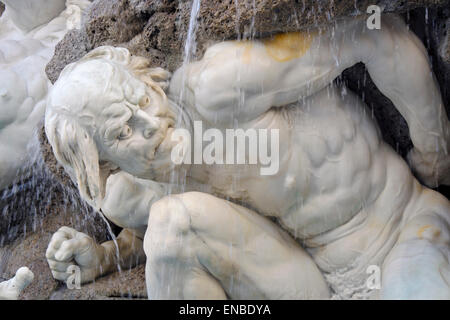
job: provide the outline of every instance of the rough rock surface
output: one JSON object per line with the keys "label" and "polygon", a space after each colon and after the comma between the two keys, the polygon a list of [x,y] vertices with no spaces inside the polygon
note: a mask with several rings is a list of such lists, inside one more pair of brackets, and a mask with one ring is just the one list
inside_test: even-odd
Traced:
{"label": "rough rock surface", "polygon": [[72,211],[61,212],[57,215],[50,215],[43,217],[40,221],[38,230],[29,234],[19,237],[12,243],[0,248],[0,277],[7,279],[11,278],[19,267],[26,266],[34,273],[35,277],[33,281],[24,291],[20,297],[22,299],[49,299],[52,292],[58,288],[61,284],[53,279],[45,257],[45,253],[52,234],[58,230],[62,225],[66,225],[79,228],[81,226],[77,223],[73,223]]}
{"label": "rough rock surface", "polygon": [[53,292],[49,299],[54,300],[102,300],[145,299],[147,298],[147,294],[145,282],[145,265],[140,265],[133,269],[114,273],[98,279],[95,282],[83,285],[80,290],[73,289],[71,290],[64,286]]}
{"label": "rough rock surface", "polygon": [[53,234],[62,226],[66,225],[89,234],[100,243],[108,239],[108,234],[102,222],[94,218],[80,219],[80,211],[64,207],[52,206],[54,213],[41,216],[37,219],[38,223],[36,230],[21,235],[7,245],[0,246],[0,282],[13,277],[17,269],[26,265],[35,275],[33,282],[25,289],[19,298],[25,300],[58,299],[115,299],[146,298],[145,274],[143,265],[130,270],[124,270],[120,273],[117,272],[99,279],[93,283],[84,285],[79,289],[68,290],[63,283],[53,279],[45,257],[47,246]]}
{"label": "rough rock surface", "polygon": [[[36,144],[38,148],[31,164],[32,176],[18,181],[10,188],[4,191],[0,195],[0,281],[11,278],[19,267],[28,266],[35,275],[33,282],[24,291],[19,299],[120,299],[145,297],[145,276],[142,267],[110,275],[90,284],[84,286],[79,290],[68,290],[64,284],[53,279],[45,257],[45,253],[52,234],[62,226],[70,226],[93,237],[99,244],[111,238],[107,225],[100,215],[88,207],[80,198],[72,182],[57,163],[47,161],[44,166],[44,158],[48,159],[51,152],[51,148],[48,143],[41,142]],[[42,129],[38,133],[40,139],[46,138]],[[116,235],[118,230],[112,226],[113,231]]]}
{"label": "rough rock surface", "polygon": [[146,298],[145,276],[144,265],[130,270],[124,270],[120,273],[117,272],[99,279],[92,283],[84,285],[79,289],[69,289],[61,282],[54,280],[52,276],[45,257],[46,249],[52,235],[56,231],[63,225],[68,225],[82,231],[80,224],[73,221],[73,218],[76,213],[67,211],[58,215],[49,215],[43,218],[39,230],[28,235],[17,239],[14,243],[0,248],[0,281],[13,277],[17,269],[23,266],[28,266],[35,276],[33,281],[23,292],[19,298],[23,300],[62,299],[111,299]]}
{"label": "rough rock surface", "polygon": [[[45,136],[42,129],[36,135],[28,150],[31,159],[25,171],[32,173],[24,177],[19,177],[13,185],[0,193],[0,208],[1,212],[0,227],[0,247],[13,242],[27,234],[40,231],[46,216],[57,216],[64,215],[71,218],[68,222],[77,225],[78,229],[89,234],[101,241],[106,240],[107,228],[102,218],[91,210],[89,206],[81,199],[76,189],[71,181],[56,162],[54,167],[44,160],[51,154],[51,146],[47,143],[43,143],[37,138]],[[71,215],[66,215],[69,211]]]}
{"label": "rough rock surface", "polygon": [[5,9],[5,8],[4,4],[0,2],[0,16],[1,16]]}
{"label": "rough rock surface", "polygon": [[[177,1],[165,0],[154,1],[146,0],[95,0],[86,16],[81,30],[75,31],[66,36],[56,48],[55,55],[47,67],[47,73],[50,80],[54,82],[65,65],[78,59],[93,48],[107,44],[128,47],[132,53],[150,58],[155,66],[161,66],[172,71],[178,67],[183,60],[184,45],[188,29],[192,2],[184,0]],[[331,0],[277,0],[273,1],[231,0],[222,0],[218,1],[202,1],[198,15],[197,56],[201,55],[209,42],[253,36],[259,37],[274,33],[299,30],[329,23],[345,16],[352,16],[364,14],[369,4],[377,4],[387,12],[402,12],[423,6],[448,6],[449,0],[404,0],[400,1],[386,0],[337,1]]]}
{"label": "rough rock surface", "polygon": [[[2,230],[1,235],[7,237],[5,243],[0,246],[0,282],[13,277],[17,269],[23,266],[28,266],[35,276],[34,280],[23,292],[19,299],[111,299],[141,298],[146,296],[145,277],[143,266],[104,277],[91,284],[83,285],[81,289],[68,290],[64,284],[53,279],[45,257],[46,250],[51,237],[61,226],[70,226],[91,236],[99,243],[111,239],[104,221],[100,218],[99,214],[89,210],[78,202],[77,194],[73,194],[74,199],[69,196],[67,191],[61,192],[52,191],[52,200],[45,206],[38,206],[34,213],[16,206],[17,210],[8,210],[4,211],[1,218],[6,220],[9,215],[19,212],[23,216],[28,212],[27,222],[18,221],[6,231]],[[28,190],[24,190],[24,194],[17,194],[17,198],[22,198],[29,194]],[[59,184],[58,179],[52,179],[53,183]],[[30,200],[37,205],[42,202]]]}

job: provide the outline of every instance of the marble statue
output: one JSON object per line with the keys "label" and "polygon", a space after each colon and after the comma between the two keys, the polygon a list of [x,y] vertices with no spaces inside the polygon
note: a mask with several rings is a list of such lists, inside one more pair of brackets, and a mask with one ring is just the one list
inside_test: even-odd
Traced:
{"label": "marble statue", "polygon": [[80,26],[81,12],[91,3],[85,0],[4,0],[6,8],[0,20],[0,155],[0,190],[11,184],[26,161],[27,146],[38,123],[43,118],[45,110],[45,100],[50,83],[45,73],[45,66],[53,55],[56,44],[60,41],[67,31]]}
{"label": "marble statue", "polygon": [[[444,196],[426,187],[450,183],[449,121],[423,45],[398,16],[383,15],[381,30],[368,30],[363,19],[346,19],[327,29],[276,35],[266,39],[247,41],[226,41],[210,46],[201,60],[184,65],[171,76],[166,70],[149,67],[150,61],[130,54],[126,49],[107,46],[97,48],[64,69],[48,96],[45,118],[45,130],[56,157],[77,185],[83,198],[124,229],[117,238],[119,258],[112,240],[98,245],[91,237],[64,226],[52,236],[46,256],[55,279],[67,280],[67,266],[76,263],[81,269],[83,282],[88,282],[121,266],[132,266],[146,259],[146,281],[149,298],[192,299],[300,299],[357,298],[408,299],[419,298],[450,299],[450,204]],[[180,143],[172,136],[179,128],[192,132],[195,121],[202,121],[203,127],[223,131],[230,129],[279,129],[279,171],[272,175],[260,175],[261,164],[174,163],[171,152]],[[414,146],[408,157],[412,169],[423,185],[414,177],[407,163],[384,142],[370,111],[359,98],[332,82],[342,71],[358,62],[364,62],[376,86],[389,98],[407,121]],[[381,289],[368,288],[366,271],[369,266],[380,267]],[[146,179],[180,186],[166,197],[164,191],[145,184]]]}
{"label": "marble statue", "polygon": [[0,300],[17,300],[22,291],[32,282],[34,278],[34,274],[26,267],[20,267],[16,272],[15,276],[9,280],[0,283]]}

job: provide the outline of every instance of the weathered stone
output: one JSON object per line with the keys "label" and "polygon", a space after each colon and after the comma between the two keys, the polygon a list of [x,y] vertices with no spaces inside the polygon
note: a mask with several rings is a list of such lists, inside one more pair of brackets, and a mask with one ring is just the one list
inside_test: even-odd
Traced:
{"label": "weathered stone", "polygon": [[54,290],[62,284],[54,280],[51,273],[45,257],[45,253],[52,234],[57,231],[60,227],[66,225],[85,232],[91,235],[99,241],[105,241],[107,237],[107,232],[92,232],[95,228],[102,225],[97,221],[93,222],[88,219],[85,221],[78,219],[80,213],[68,209],[62,210],[53,205],[54,214],[50,214],[36,219],[37,225],[34,231],[29,231],[25,234],[23,234],[7,245],[0,248],[0,276],[3,280],[13,277],[17,269],[23,266],[27,266],[35,275],[33,282],[25,289],[20,298],[23,299],[49,299]]}
{"label": "weathered stone", "polygon": [[68,32],[63,39],[59,42],[55,48],[55,54],[50,62],[46,67],[46,72],[49,79],[53,82],[57,79],[64,66],[79,59],[91,50],[85,33],[75,29]]}
{"label": "weathered stone", "polygon": [[432,13],[436,21],[435,32],[433,32],[434,48],[437,58],[435,62],[437,77],[441,85],[441,89],[444,99],[447,104],[447,112],[450,112],[450,7],[445,10],[438,12],[433,11]]}
{"label": "weathered stone", "polygon": [[45,256],[46,249],[52,235],[63,225],[70,226],[79,230],[82,229],[79,223],[75,222],[76,213],[68,211],[57,215],[50,215],[43,218],[37,231],[17,239],[14,243],[0,248],[0,281],[13,277],[17,269],[23,266],[27,266],[35,275],[33,282],[24,290],[20,297],[21,300],[40,299],[91,299],[146,298],[145,276],[144,265],[130,270],[124,270],[120,273],[117,272],[107,276],[98,279],[92,283],[84,285],[79,289],[70,290],[61,282],[54,280],[52,276],[47,262]]}
{"label": "weathered stone", "polygon": [[55,157],[51,146],[48,141],[47,137],[45,133],[44,125],[42,124],[38,132],[38,137],[40,145],[40,153],[43,160],[46,168],[55,179],[63,185],[66,189],[74,193],[77,193],[77,189],[76,187],[70,178],[66,173],[61,165],[57,161]]}
{"label": "weathered stone", "polygon": [[64,286],[53,292],[49,299],[54,300],[103,300],[146,299],[147,295],[145,281],[145,268],[144,264],[130,270],[124,270],[121,272],[117,272],[98,279],[95,282],[83,285],[80,289],[69,289]]}
{"label": "weathered stone", "polygon": [[90,234],[100,241],[107,239],[107,227],[103,219],[97,214],[81,199],[77,190],[60,165],[56,161],[51,150],[51,145],[38,140],[45,139],[43,126],[31,142],[28,150],[30,159],[25,171],[29,174],[23,177],[19,175],[13,185],[0,193],[0,210],[1,214],[0,225],[0,247],[13,242],[18,238],[26,234],[39,231],[46,216],[63,215],[71,211],[68,223],[76,224],[78,230]]}
{"label": "weathered stone", "polygon": [[[68,226],[91,236],[99,243],[112,239],[104,220],[85,203],[80,198],[78,192],[70,179],[64,172],[61,166],[57,164],[48,142],[41,142],[46,138],[42,127],[39,133],[40,147],[32,166],[32,174],[30,179],[20,180],[11,188],[5,191],[0,198],[0,209],[2,213],[0,221],[0,281],[11,278],[19,267],[28,266],[35,275],[35,279],[23,292],[19,299],[72,299],[76,298],[85,299],[116,299],[128,296],[138,298],[146,296],[145,283],[145,277],[143,267],[124,271],[120,274],[114,273],[93,283],[84,286],[79,290],[68,290],[65,285],[53,279],[45,257],[45,253],[51,237],[61,226]],[[119,230],[112,225],[112,229],[117,234]],[[42,165],[45,160],[47,165]]]}
{"label": "weathered stone", "polygon": [[[154,65],[163,67],[173,71],[183,62],[183,48],[187,33],[192,5],[191,1],[180,1],[162,0],[158,1],[142,0],[95,0],[87,16],[82,29],[67,35],[55,51],[55,55],[47,67],[48,78],[54,82],[65,65],[82,57],[86,50],[75,49],[68,57],[67,52],[71,51],[72,47],[92,49],[105,44],[126,46],[133,54],[137,54],[150,58]],[[198,17],[197,48],[197,57],[201,57],[209,42],[253,36],[260,37],[275,33],[300,30],[333,22],[342,17],[365,14],[368,4],[378,4],[387,12],[402,12],[423,6],[447,6],[450,0],[416,0],[390,1],[384,0],[340,1],[326,0],[318,1],[312,0],[294,1],[290,0],[262,1],[241,0],[237,1],[221,0],[219,1],[202,1]]]}
{"label": "weathered stone", "polygon": [[1,2],[0,3],[0,17],[2,15],[5,9],[5,5]]}
{"label": "weathered stone", "polygon": [[449,18],[443,23],[442,30],[442,39],[439,46],[439,56],[442,60],[444,62],[450,65],[450,18]]}
{"label": "weathered stone", "polygon": [[391,145],[391,147],[404,157],[411,148],[412,144],[409,134],[407,123],[389,99],[382,94],[377,88],[371,79],[364,65],[361,63],[344,71],[342,77],[347,87],[358,94],[360,97],[368,106],[372,111],[373,116],[377,121],[382,133],[384,141]]}

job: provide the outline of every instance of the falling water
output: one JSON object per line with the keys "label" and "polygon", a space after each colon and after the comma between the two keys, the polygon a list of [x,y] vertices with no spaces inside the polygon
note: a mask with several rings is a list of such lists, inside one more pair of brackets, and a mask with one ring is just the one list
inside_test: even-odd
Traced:
{"label": "falling water", "polygon": [[[184,47],[183,62],[181,67],[182,73],[182,81],[181,90],[179,94],[177,104],[178,108],[176,128],[182,126],[184,107],[184,101],[187,83],[187,77],[186,66],[192,61],[195,56],[197,45],[196,36],[198,28],[198,20],[201,4],[201,0],[193,0],[190,15],[188,28]],[[173,170],[170,179],[170,183],[168,187],[168,194],[183,192],[185,191],[186,183],[185,184],[186,178],[185,174],[180,177],[177,171]]]}
{"label": "falling water", "polygon": [[[186,84],[187,79],[187,75],[184,67],[190,63],[192,59],[195,55],[197,45],[196,40],[196,32],[198,28],[198,21],[197,21],[200,8],[201,0],[193,0],[190,16],[189,24],[185,43],[184,48],[183,62],[182,66],[183,70],[182,79],[182,83]],[[183,102],[185,94],[185,85],[182,86],[178,102],[178,105],[183,109]],[[181,114],[178,114],[178,121],[177,125],[179,126],[181,123]]]}
{"label": "falling water", "polygon": [[196,47],[196,34],[198,27],[198,16],[201,3],[201,0],[193,0],[188,29],[186,41],[184,49],[184,56],[183,65],[190,62],[195,53]]}
{"label": "falling water", "polygon": [[[197,41],[196,36],[198,28],[198,20],[201,4],[201,0],[192,0],[191,9],[187,33],[184,46],[183,61],[181,68],[182,75],[181,76],[181,90],[177,99],[177,105],[178,107],[176,127],[181,127],[184,115],[185,103],[184,101],[188,77],[186,70],[186,67],[195,57],[197,46]],[[186,173],[180,173],[176,170],[172,170],[170,178],[170,182],[167,187],[167,194],[173,194],[185,192],[186,184]],[[162,269],[162,273],[161,277],[165,279],[172,278],[176,278],[183,274],[181,271],[174,272],[167,277],[165,273],[168,271]],[[165,285],[170,293],[171,289],[169,284]],[[181,262],[176,262],[177,267],[181,266]]]}
{"label": "falling water", "polygon": [[[81,199],[76,189],[61,182],[49,169],[44,159],[41,143],[39,137],[43,133],[37,128],[27,148],[27,162],[18,173],[15,181],[11,186],[0,193],[0,249],[20,238],[24,239],[29,232],[44,232],[44,219],[51,215],[67,215],[74,228],[93,236],[97,242],[101,242],[109,239],[105,232],[101,232],[106,228],[94,210],[85,202]],[[0,260],[0,277],[6,278],[5,274],[9,259],[9,254],[4,250]]]}

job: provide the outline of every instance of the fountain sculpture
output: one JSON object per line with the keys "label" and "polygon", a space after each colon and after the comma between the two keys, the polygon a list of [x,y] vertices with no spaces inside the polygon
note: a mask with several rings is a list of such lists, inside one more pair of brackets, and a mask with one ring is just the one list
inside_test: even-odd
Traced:
{"label": "fountain sculpture", "polygon": [[[414,146],[408,157],[412,168],[424,184],[431,186],[449,183],[449,121],[423,45],[397,15],[384,15],[381,30],[368,30],[364,19],[346,19],[332,27],[305,33],[288,33],[261,40],[221,42],[209,47],[201,60],[184,65],[171,76],[165,69],[149,67],[148,59],[131,55],[125,48],[101,46],[65,68],[49,94],[45,119],[45,130],[56,157],[76,184],[81,195],[93,206],[101,210],[109,175],[125,172],[139,178],[186,186],[185,192],[163,197],[150,205],[147,224],[138,201],[123,199],[128,216],[112,211],[103,213],[124,228],[117,240],[121,258],[117,262],[114,241],[97,244],[88,236],[65,226],[55,233],[47,249],[47,259],[56,279],[66,280],[66,267],[75,261],[81,269],[82,281],[88,282],[114,269],[116,264],[139,263],[146,254],[146,279],[149,298],[218,298],[248,299],[261,298],[329,298],[334,294],[350,297],[411,298],[449,298],[449,204],[446,198],[419,183],[408,166],[381,138],[377,127],[366,107],[356,96],[331,82],[345,69],[359,62],[364,62],[376,85],[393,103],[407,121]],[[270,150],[278,154],[279,171],[264,176],[260,174],[261,162],[232,164],[216,161],[204,164],[194,159],[209,146],[192,147],[191,139],[181,139],[184,133],[192,133],[197,122],[209,129],[214,151],[251,158],[253,149],[245,144],[222,149],[213,144],[230,129],[239,129],[247,135],[266,129],[279,131],[278,148]],[[366,288],[366,268],[372,265],[380,266],[383,275],[380,292]],[[267,148],[274,142],[266,140],[258,145]],[[125,186],[125,193],[134,193]]]}

